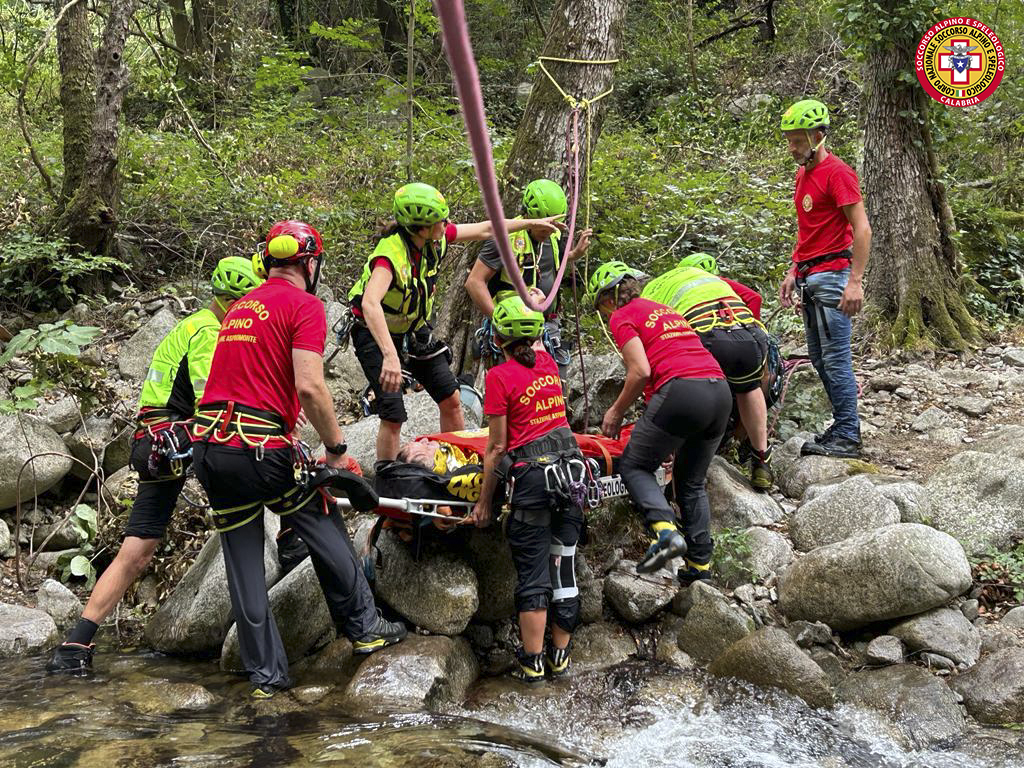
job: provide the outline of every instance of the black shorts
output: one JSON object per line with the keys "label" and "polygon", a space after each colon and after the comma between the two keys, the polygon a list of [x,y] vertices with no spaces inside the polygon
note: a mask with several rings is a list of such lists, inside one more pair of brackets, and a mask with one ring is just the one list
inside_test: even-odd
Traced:
{"label": "black shorts", "polygon": [[[130,464],[139,476],[139,488],[123,535],[147,539],[159,539],[164,536],[178,498],[185,484],[185,472],[192,460],[183,458],[173,469],[167,458],[161,458],[156,474],[150,473],[149,464],[152,442],[148,434],[132,442]],[[191,439],[183,426],[172,426],[181,447],[187,447]]]}
{"label": "black shorts", "polygon": [[[395,423],[404,423],[408,418],[404,405],[403,393],[384,393],[380,386],[380,376],[383,364],[383,354],[369,330],[365,326],[357,324],[352,330],[351,336],[354,352],[374,393],[380,419]],[[438,354],[426,359],[402,358],[401,364],[424,388],[435,402],[440,403],[459,390],[459,382],[451,371],[446,355]],[[396,349],[402,356],[403,336],[391,336]]]}
{"label": "black shorts", "polygon": [[752,325],[712,329],[698,334],[703,345],[717,361],[726,377],[733,394],[751,392],[760,386],[768,351],[769,341],[768,335],[759,327]]}

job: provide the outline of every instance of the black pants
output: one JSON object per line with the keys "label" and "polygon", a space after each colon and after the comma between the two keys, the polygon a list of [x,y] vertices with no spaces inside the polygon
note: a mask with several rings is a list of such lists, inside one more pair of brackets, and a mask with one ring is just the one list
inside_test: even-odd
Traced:
{"label": "black pants", "polygon": [[688,545],[688,558],[699,565],[710,562],[713,546],[710,530],[710,510],[705,489],[705,475],[727,425],[732,399],[729,387],[724,379],[690,379],[676,378],[661,387],[649,402],[645,411],[633,430],[619,463],[620,474],[633,501],[649,525],[658,522],[675,522],[674,513],[656,479],[655,471],[674,452],[673,479],[676,499],[681,509],[684,534]]}
{"label": "black pants", "polygon": [[222,541],[229,588],[238,634],[242,661],[253,683],[286,687],[289,683],[287,657],[268,602],[263,561],[263,505],[285,518],[287,523],[307,545],[321,586],[335,624],[349,639],[359,639],[370,631],[376,619],[375,602],[338,511],[327,508],[324,496],[318,490],[305,495],[295,484],[291,449],[268,450],[261,461],[248,449],[199,442],[194,445],[194,471],[207,492]]}
{"label": "black pants", "polygon": [[[130,465],[139,474],[139,488],[123,535],[147,539],[160,539],[164,536],[177,501],[185,483],[185,473],[192,459],[180,459],[173,464],[165,457],[161,457],[155,473],[150,471],[149,461],[152,450],[152,440],[147,433],[131,443]],[[180,426],[169,427],[182,449],[189,447],[190,438],[185,428]]]}
{"label": "black pants", "polygon": [[738,394],[752,391],[760,387],[769,346],[769,336],[760,328],[754,325],[746,326],[737,325],[729,327],[718,327],[698,334],[703,346],[715,357],[727,379],[732,392]]}
{"label": "black pants", "polygon": [[[575,576],[575,553],[584,521],[582,510],[578,507],[564,509],[555,504],[544,491],[543,470],[535,465],[512,471],[515,478],[507,535],[517,573],[515,599],[517,612],[548,610],[550,622],[571,634],[579,624],[580,602]],[[520,507],[521,498],[534,505],[538,496],[550,500],[547,506]]]}

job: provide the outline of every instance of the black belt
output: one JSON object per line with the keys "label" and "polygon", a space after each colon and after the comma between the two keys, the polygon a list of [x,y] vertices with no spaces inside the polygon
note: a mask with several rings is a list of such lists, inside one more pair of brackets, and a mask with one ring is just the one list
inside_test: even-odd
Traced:
{"label": "black belt", "polygon": [[806,277],[810,270],[819,265],[833,260],[844,259],[847,261],[852,261],[852,252],[849,248],[839,252],[826,254],[803,261],[795,262],[796,276],[800,278]]}
{"label": "black belt", "polygon": [[560,427],[547,434],[509,452],[510,458],[514,461],[524,461],[554,454],[561,454],[569,452],[579,452],[579,447],[571,431],[565,427]]}

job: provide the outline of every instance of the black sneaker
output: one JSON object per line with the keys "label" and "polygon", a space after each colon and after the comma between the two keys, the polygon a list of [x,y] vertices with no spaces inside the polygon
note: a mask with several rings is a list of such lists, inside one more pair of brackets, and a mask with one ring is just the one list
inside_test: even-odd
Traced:
{"label": "black sneaker", "polygon": [[687,546],[683,538],[678,531],[665,529],[660,531],[657,539],[653,541],[641,562],[637,564],[636,569],[637,573],[648,573],[656,571],[673,558],[684,555],[687,550]]}
{"label": "black sneaker", "polygon": [[860,440],[853,439],[833,434],[827,440],[820,443],[804,443],[801,449],[801,456],[815,455],[849,459],[855,459],[860,458],[861,444]]}
{"label": "black sneaker", "polygon": [[510,673],[512,677],[530,685],[536,685],[545,682],[545,667],[543,654],[528,654],[521,648],[516,651],[517,662]]}
{"label": "black sneaker", "polygon": [[86,677],[93,675],[92,662],[95,644],[84,645],[77,643],[65,642],[55,648],[51,657],[46,666],[46,672],[51,673],[58,673],[69,674],[73,676]]}
{"label": "black sneaker", "polygon": [[407,637],[407,629],[403,623],[388,621],[378,614],[375,624],[367,634],[353,642],[353,652],[358,655],[364,655],[372,653],[383,648],[400,642]]}
{"label": "black sneaker", "polygon": [[548,674],[551,679],[557,679],[562,677],[567,674],[570,663],[570,652],[571,642],[564,648],[559,648],[552,646],[548,647],[547,662],[547,670]]}
{"label": "black sneaker", "polygon": [[828,427],[821,433],[814,436],[813,443],[820,444],[827,441],[831,438],[834,430],[834,423]]}
{"label": "black sneaker", "polygon": [[699,569],[691,565],[680,567],[677,573],[678,580],[682,586],[689,586],[697,581],[711,582],[711,576],[710,569]]}
{"label": "black sneaker", "polygon": [[761,452],[752,450],[750,458],[750,476],[752,485],[755,490],[761,492],[768,492],[771,488],[774,482],[774,476],[770,467],[771,455],[770,447],[766,452]]}

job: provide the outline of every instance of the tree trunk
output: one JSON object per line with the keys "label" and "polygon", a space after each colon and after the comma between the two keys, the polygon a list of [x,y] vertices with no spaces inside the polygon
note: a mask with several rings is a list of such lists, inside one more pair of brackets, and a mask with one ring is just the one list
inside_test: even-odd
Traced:
{"label": "tree trunk", "polygon": [[[930,100],[917,83],[900,80],[901,73],[913,72],[914,40],[893,40],[867,51],[863,124],[865,134],[863,179],[866,206],[873,230],[872,252],[866,289],[870,317],[885,331],[878,336],[894,346],[914,348],[941,347],[963,350],[979,340],[980,334],[965,305],[961,290],[959,258],[951,236],[953,224],[944,186],[940,181],[929,126]],[[898,0],[886,0],[890,11]]]}
{"label": "tree trunk", "polygon": [[[534,178],[550,178],[565,186],[568,179],[568,161],[565,135],[571,107],[543,72],[538,70],[532,91],[519,125],[513,145],[500,177],[506,215],[519,212],[522,188]],[[542,56],[588,60],[606,60],[619,58],[628,0],[559,0],[552,12]],[[479,325],[480,319],[462,285],[479,249],[470,247],[459,261],[450,266],[444,275],[447,291],[439,297],[438,335],[448,340],[455,356],[455,364],[461,371],[472,328]],[[614,65],[592,65],[546,62],[546,66],[563,90],[577,99],[591,99],[607,91],[612,85]],[[609,102],[605,97],[592,105],[592,148],[596,145]],[[585,114],[581,118],[581,173],[586,161]]]}
{"label": "tree trunk", "polygon": [[[63,116],[63,159],[64,171],[59,206],[63,208],[81,183],[85,172],[86,158],[92,135],[92,117],[94,109],[95,72],[91,33],[85,0],[71,7],[56,26],[57,48],[60,77],[60,99]],[[61,0],[55,0],[55,12],[59,12],[65,3]]]}
{"label": "tree trunk", "polygon": [[128,80],[128,72],[122,57],[129,24],[134,8],[134,0],[111,0],[109,13],[96,59],[97,84],[94,110],[91,119],[91,140],[86,155],[83,176],[58,221],[58,228],[64,231],[73,245],[80,250],[98,254],[109,252],[115,231],[118,205],[119,179],[117,172],[118,131],[124,91]]}
{"label": "tree trunk", "polygon": [[379,29],[380,29],[384,53],[389,63],[389,71],[400,72],[406,67],[406,37],[405,22],[390,0],[376,0],[375,6]]}

